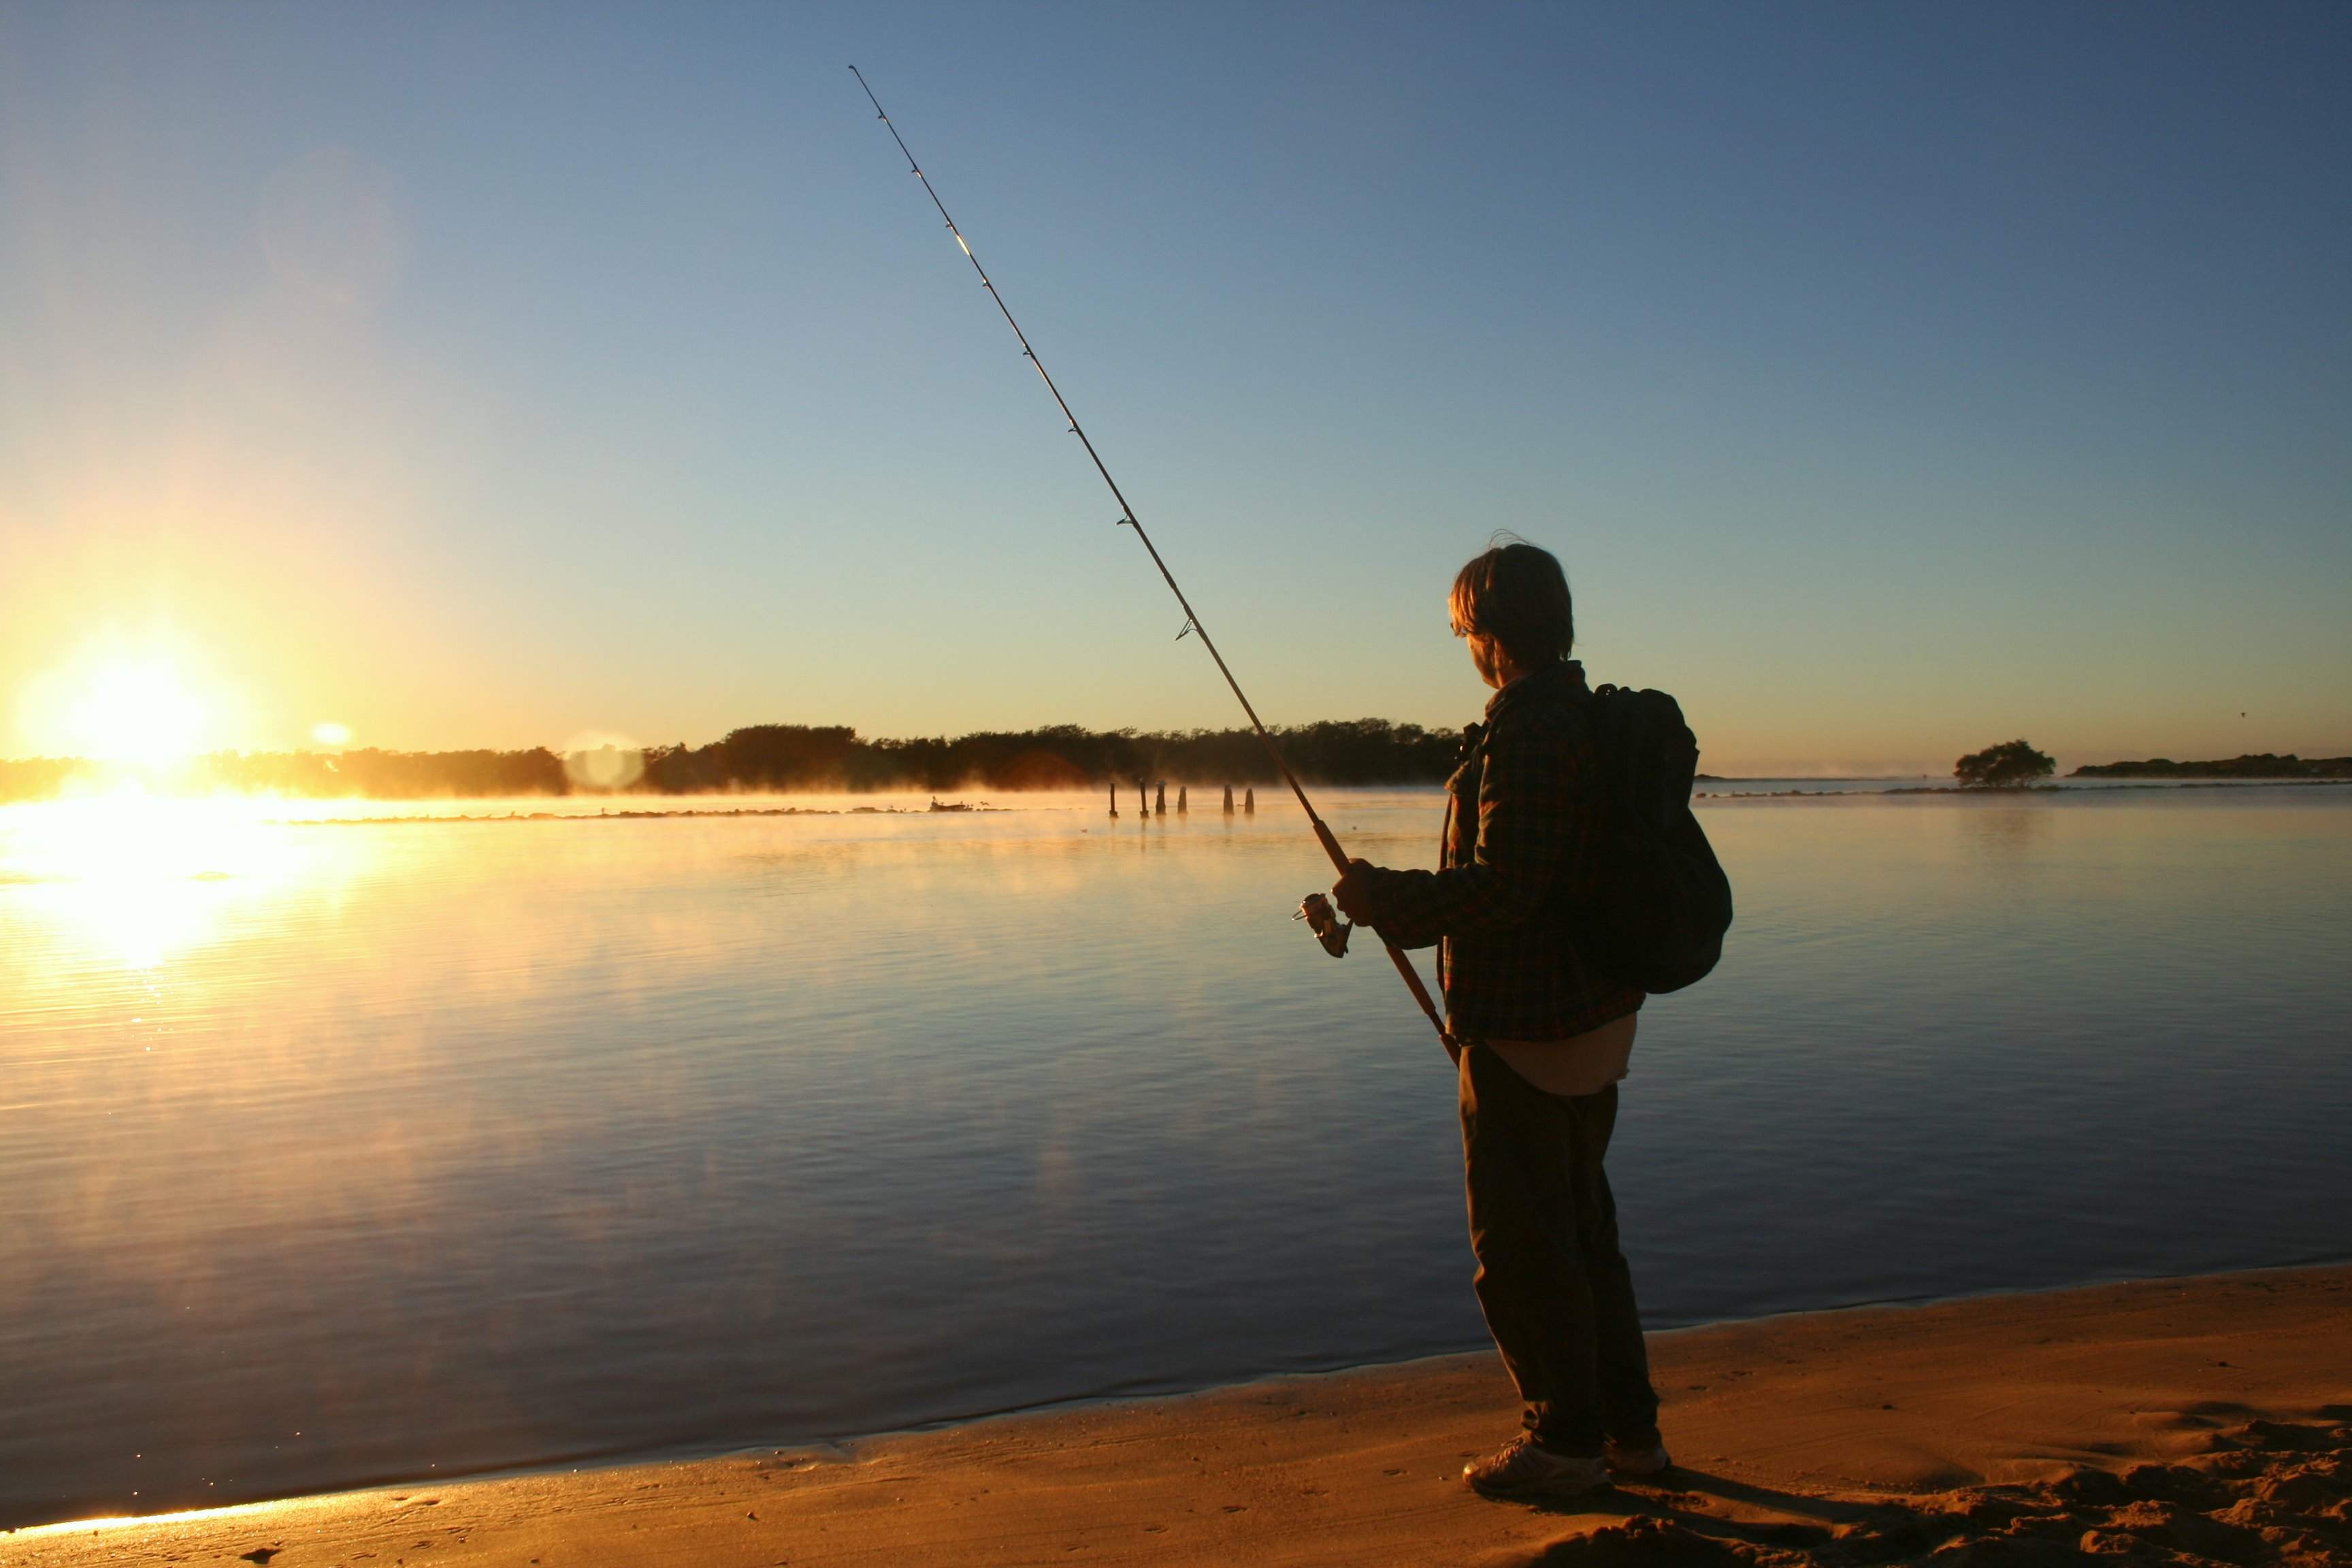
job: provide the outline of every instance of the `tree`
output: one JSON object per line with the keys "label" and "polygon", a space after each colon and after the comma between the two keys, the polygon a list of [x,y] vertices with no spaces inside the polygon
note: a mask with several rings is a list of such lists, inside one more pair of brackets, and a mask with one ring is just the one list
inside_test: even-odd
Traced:
{"label": "tree", "polygon": [[2054,759],[2034,748],[2023,739],[2000,743],[1957,759],[1953,776],[1964,786],[2015,787],[2037,778],[2050,776],[2054,771]]}

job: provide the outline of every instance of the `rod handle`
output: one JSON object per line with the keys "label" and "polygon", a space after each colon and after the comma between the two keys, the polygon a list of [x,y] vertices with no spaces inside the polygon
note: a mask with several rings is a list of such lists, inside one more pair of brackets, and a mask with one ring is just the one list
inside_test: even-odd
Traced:
{"label": "rod handle", "polygon": [[[1383,947],[1426,1017],[1432,1023],[1451,1060],[1459,1065],[1460,1047],[1445,1026],[1442,1016],[1412,962],[1401,948],[1384,940]],[[1344,876],[1349,865],[1347,855],[1326,823],[1310,810],[1309,817],[1314,832],[1335,868]]]}

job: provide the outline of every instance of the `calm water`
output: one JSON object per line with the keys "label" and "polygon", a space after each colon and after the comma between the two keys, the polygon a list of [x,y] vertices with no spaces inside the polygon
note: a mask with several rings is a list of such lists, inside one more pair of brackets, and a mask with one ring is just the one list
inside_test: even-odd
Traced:
{"label": "calm water", "polygon": [[[1108,822],[1094,799],[1017,798],[1006,814],[269,824],[242,807],[7,807],[0,826],[0,1524],[499,1467],[821,1439],[1084,1396],[1157,1391],[1477,1346],[1448,1068],[1378,952],[1329,961],[1287,914],[1328,877],[1293,812]],[[1798,1308],[2352,1256],[2352,789],[2273,788],[1702,801],[1741,910],[1717,975],[1646,1010],[1612,1163],[1647,1311],[1659,1326]],[[1333,795],[1328,815],[1359,854],[1426,864],[1440,797],[1417,792]]]}

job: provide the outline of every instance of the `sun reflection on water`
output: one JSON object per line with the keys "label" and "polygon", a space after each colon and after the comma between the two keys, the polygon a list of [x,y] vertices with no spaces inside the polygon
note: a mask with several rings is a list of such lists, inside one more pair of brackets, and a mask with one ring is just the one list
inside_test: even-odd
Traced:
{"label": "sun reflection on water", "polygon": [[298,857],[285,828],[268,820],[268,803],[234,797],[172,798],[129,787],[96,795],[0,808],[0,887],[13,895],[8,901],[65,939],[61,945],[79,959],[146,971],[212,939],[230,908],[289,877]]}

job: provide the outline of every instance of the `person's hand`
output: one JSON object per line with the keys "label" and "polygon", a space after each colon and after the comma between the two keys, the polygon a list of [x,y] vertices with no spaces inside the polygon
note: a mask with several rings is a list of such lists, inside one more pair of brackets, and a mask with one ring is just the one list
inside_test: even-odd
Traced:
{"label": "person's hand", "polygon": [[1331,900],[1351,921],[1358,924],[1369,924],[1371,908],[1370,872],[1375,869],[1367,862],[1359,858],[1349,860],[1347,870],[1332,887]]}

